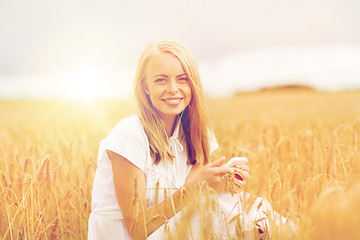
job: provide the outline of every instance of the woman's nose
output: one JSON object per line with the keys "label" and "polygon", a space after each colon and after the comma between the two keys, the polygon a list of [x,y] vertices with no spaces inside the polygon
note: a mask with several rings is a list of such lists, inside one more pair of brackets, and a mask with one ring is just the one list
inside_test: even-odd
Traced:
{"label": "woman's nose", "polygon": [[178,92],[178,88],[176,80],[174,80],[176,81],[173,80],[169,81],[167,92],[168,91],[170,93],[176,93]]}

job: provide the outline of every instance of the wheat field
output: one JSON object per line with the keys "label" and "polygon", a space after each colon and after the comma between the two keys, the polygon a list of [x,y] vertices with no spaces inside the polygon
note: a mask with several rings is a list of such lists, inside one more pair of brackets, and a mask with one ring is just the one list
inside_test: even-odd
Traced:
{"label": "wheat field", "polygon": [[[220,146],[218,155],[224,155],[228,159],[234,156],[244,156],[248,158],[251,171],[251,180],[248,184],[246,191],[265,198],[273,205],[273,209],[296,222],[297,230],[292,239],[360,239],[360,207],[360,92],[325,93],[312,91],[269,91],[263,92],[239,94],[235,97],[220,99],[207,99],[211,125]],[[0,238],[5,239],[86,239],[92,185],[96,167],[96,160],[99,141],[106,136],[120,119],[131,114],[133,109],[127,100],[107,100],[90,103],[86,102],[56,101],[37,101],[0,101]],[[272,239],[288,239],[287,235],[280,230],[273,230]]]}

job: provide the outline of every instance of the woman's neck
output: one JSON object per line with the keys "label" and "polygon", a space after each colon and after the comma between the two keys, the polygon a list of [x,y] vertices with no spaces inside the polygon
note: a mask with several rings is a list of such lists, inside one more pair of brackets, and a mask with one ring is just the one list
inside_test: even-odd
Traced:
{"label": "woman's neck", "polygon": [[162,118],[162,122],[163,120],[165,130],[168,137],[171,137],[173,133],[174,129],[174,123],[176,122],[177,116],[172,116],[170,117]]}

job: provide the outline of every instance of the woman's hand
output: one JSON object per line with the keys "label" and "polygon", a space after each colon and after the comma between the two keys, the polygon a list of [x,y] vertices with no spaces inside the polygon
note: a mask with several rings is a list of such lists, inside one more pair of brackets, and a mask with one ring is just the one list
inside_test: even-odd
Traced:
{"label": "woman's hand", "polygon": [[232,188],[233,192],[241,192],[244,188],[246,184],[246,182],[250,180],[250,173],[249,175],[250,170],[246,163],[242,163],[244,164],[239,164],[232,167],[233,169],[232,176],[234,179],[234,185],[236,185]]}
{"label": "woman's hand", "polygon": [[226,174],[230,174],[231,172],[230,168],[225,167],[221,166],[224,164],[225,157],[223,157],[213,162],[206,165],[204,165],[198,164],[193,166],[185,182],[184,186],[187,190],[194,187],[205,183],[210,187],[216,191],[218,191],[223,182],[224,178],[223,178]]}
{"label": "woman's hand", "polygon": [[229,167],[222,165],[224,164],[225,156],[215,161],[206,165],[197,165],[193,166],[185,182],[184,186],[187,190],[197,185],[201,185],[205,183],[217,192],[229,191],[232,192],[241,192],[244,187],[246,183],[250,178],[248,165],[244,164],[237,165],[233,167]]}

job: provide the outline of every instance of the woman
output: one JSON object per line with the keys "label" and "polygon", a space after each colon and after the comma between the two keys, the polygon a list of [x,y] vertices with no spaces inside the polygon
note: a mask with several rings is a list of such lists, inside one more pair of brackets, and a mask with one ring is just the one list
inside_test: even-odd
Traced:
{"label": "woman", "polygon": [[178,43],[170,41],[157,41],[147,47],[140,58],[134,83],[135,96],[138,106],[138,113],[119,122],[113,130],[100,144],[98,160],[98,166],[95,177],[92,195],[92,212],[89,219],[89,239],[162,239],[166,237],[165,230],[172,231],[167,227],[177,213],[195,200],[194,193],[198,192],[205,185],[217,192],[219,196],[219,203],[225,201],[223,209],[227,208],[230,202],[235,205],[239,203],[240,195],[228,195],[223,192],[230,187],[224,187],[224,177],[231,175],[237,175],[232,179],[231,192],[240,192],[249,178],[249,169],[245,163],[231,167],[224,166],[224,157],[210,163],[209,159],[210,153],[218,147],[217,142],[209,130],[204,105],[201,85],[195,62],[188,50]]}

